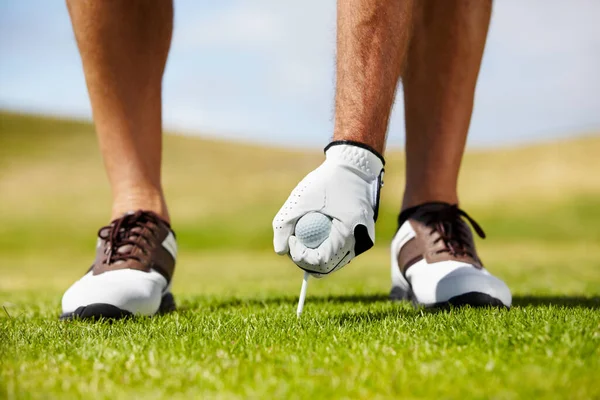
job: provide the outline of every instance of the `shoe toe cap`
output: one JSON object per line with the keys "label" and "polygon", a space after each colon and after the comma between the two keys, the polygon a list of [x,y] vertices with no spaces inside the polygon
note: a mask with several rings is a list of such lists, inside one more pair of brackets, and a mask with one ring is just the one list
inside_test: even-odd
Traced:
{"label": "shoe toe cap", "polygon": [[154,271],[146,272],[128,269],[105,272],[95,276],[91,271],[71,286],[65,293],[62,300],[63,313],[71,313],[80,307],[84,307],[93,304],[108,304],[130,313],[142,315],[152,315],[156,313],[159,307],[163,293],[167,286],[166,278]]}
{"label": "shoe toe cap", "polygon": [[447,302],[452,299],[470,293],[481,293],[499,301],[506,307],[510,307],[512,303],[512,296],[509,288],[503,281],[490,274],[487,270],[476,268],[469,264],[454,262],[447,262],[432,264],[427,264],[423,261],[422,265],[416,265],[410,268],[408,275],[412,290],[416,301],[427,306]]}
{"label": "shoe toe cap", "polygon": [[436,287],[436,298],[441,302],[469,293],[479,293],[487,295],[494,299],[499,300],[505,307],[510,307],[512,303],[512,296],[509,288],[503,281],[488,273],[485,273],[470,266],[468,271],[456,275],[450,274],[439,281]]}

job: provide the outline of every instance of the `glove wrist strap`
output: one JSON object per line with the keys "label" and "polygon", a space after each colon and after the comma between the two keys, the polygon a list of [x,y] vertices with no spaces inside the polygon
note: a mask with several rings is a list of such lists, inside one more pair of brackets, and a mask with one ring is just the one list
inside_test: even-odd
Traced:
{"label": "glove wrist strap", "polygon": [[334,146],[343,145],[349,145],[358,147],[367,150],[375,155],[381,161],[382,165],[385,165],[385,160],[383,156],[370,146],[361,142],[354,141],[350,140],[335,140],[330,143],[324,148],[324,152],[327,152],[327,150]]}

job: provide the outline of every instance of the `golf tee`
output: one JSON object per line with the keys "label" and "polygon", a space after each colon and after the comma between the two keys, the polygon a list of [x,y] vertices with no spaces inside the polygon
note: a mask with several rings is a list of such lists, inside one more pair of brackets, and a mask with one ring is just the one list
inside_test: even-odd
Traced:
{"label": "golf tee", "polygon": [[307,289],[308,281],[310,275],[308,272],[304,272],[304,275],[300,293],[299,300],[297,308],[297,317],[300,317],[301,313],[302,313],[305,301]]}

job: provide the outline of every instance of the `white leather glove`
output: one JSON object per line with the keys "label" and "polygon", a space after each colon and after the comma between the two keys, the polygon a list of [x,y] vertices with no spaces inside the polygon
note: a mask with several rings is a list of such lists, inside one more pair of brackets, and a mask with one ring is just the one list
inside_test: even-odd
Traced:
{"label": "white leather glove", "polygon": [[[289,254],[297,266],[317,277],[336,271],[351,261],[354,257],[371,248],[375,241],[375,222],[377,218],[380,190],[382,183],[384,162],[382,157],[368,147],[359,143],[347,141],[334,141],[325,148],[326,159],[317,169],[310,173],[298,184],[273,220],[274,246],[275,252],[281,255]],[[332,219],[331,235],[317,248],[313,249],[305,247],[294,235],[296,222],[304,215],[314,211],[327,215]]]}

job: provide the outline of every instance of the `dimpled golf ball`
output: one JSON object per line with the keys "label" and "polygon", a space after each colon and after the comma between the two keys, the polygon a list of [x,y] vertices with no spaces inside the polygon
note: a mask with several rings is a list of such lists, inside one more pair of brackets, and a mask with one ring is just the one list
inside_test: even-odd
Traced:
{"label": "dimpled golf ball", "polygon": [[299,219],[295,228],[295,235],[302,244],[309,248],[317,248],[330,234],[332,222],[328,216],[317,212],[310,212]]}

